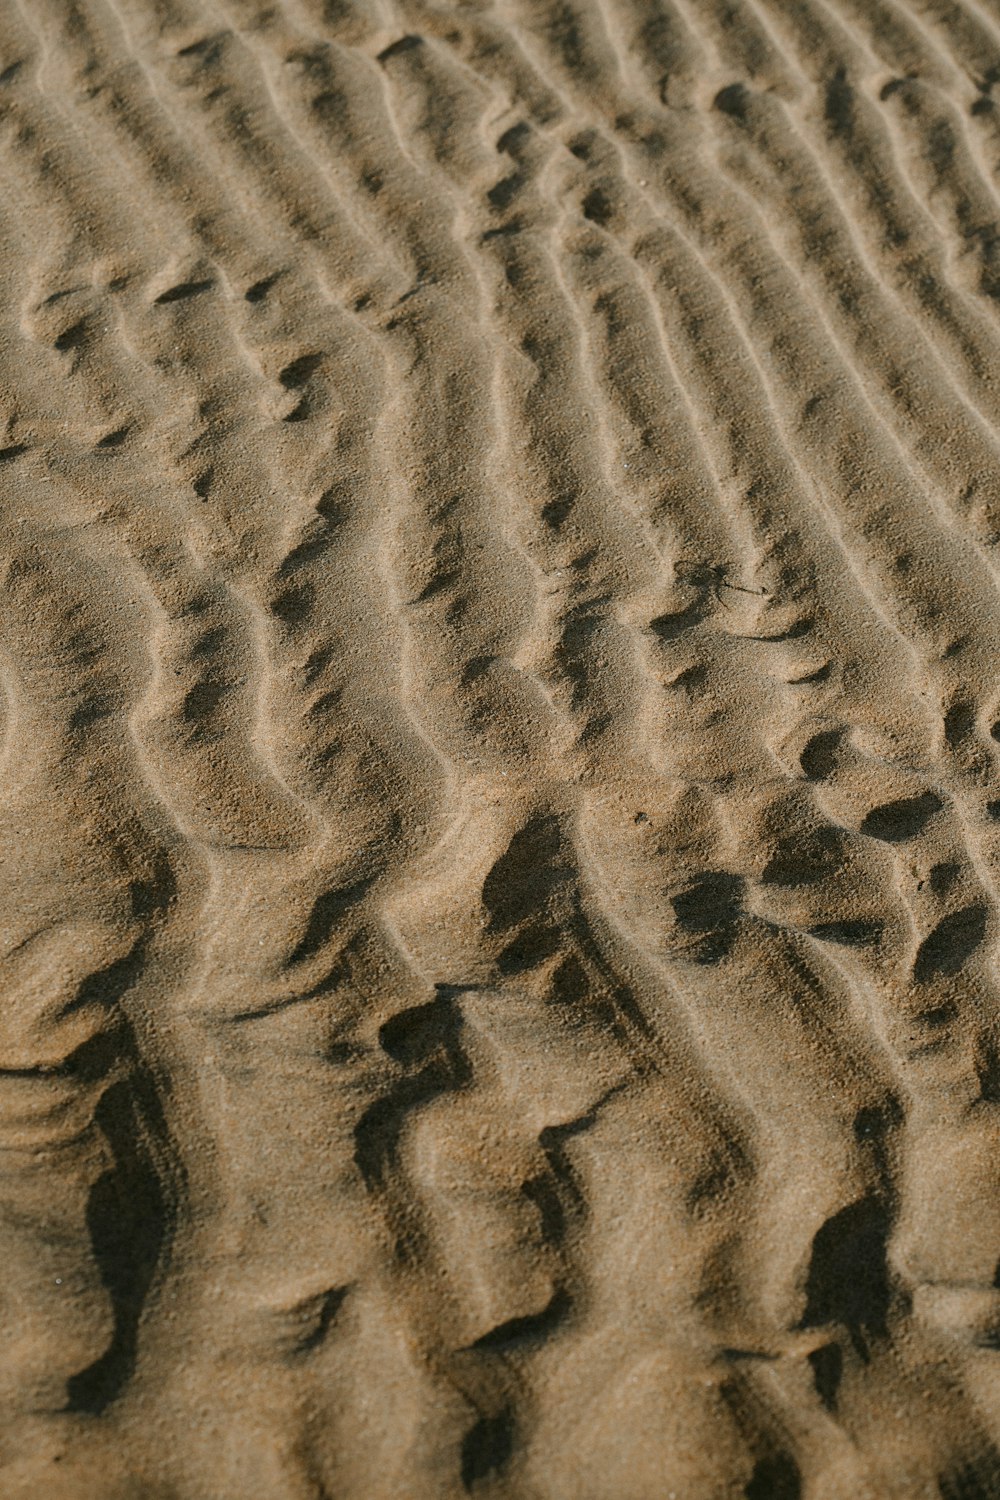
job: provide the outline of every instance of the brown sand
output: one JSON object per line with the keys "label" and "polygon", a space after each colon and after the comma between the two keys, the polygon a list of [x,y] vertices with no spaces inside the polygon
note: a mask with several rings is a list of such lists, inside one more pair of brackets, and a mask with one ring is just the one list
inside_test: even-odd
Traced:
{"label": "brown sand", "polygon": [[3,758],[0,1064],[0,1498],[54,1500],[731,1500],[987,1500],[1000,1495],[1000,996],[994,968],[1000,874],[1000,146],[997,0],[7,0],[0,6]]}

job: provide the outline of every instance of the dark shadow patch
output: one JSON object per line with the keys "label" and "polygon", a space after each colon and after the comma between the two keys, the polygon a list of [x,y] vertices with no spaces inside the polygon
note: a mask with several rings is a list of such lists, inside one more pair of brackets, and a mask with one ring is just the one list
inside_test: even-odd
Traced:
{"label": "dark shadow patch", "polygon": [[606,191],[600,187],[594,187],[586,195],[582,204],[582,215],[588,220],[602,227],[609,223],[614,216],[614,205]]}
{"label": "dark shadow patch", "polygon": [[[479,241],[484,244],[494,241],[500,241],[515,236],[523,231],[524,225],[522,220],[515,217],[502,224],[483,232]],[[523,272],[519,265],[509,261],[504,267],[505,278],[510,286],[516,287],[522,278]]]}
{"label": "dark shadow patch", "polygon": [[[623,1082],[611,1087],[595,1102],[587,1113],[560,1126],[546,1126],[539,1133],[538,1138],[549,1168],[547,1176],[534,1181],[545,1181],[547,1190],[558,1199],[558,1213],[565,1218],[571,1216],[579,1221],[587,1214],[587,1203],[573,1164],[570,1146],[573,1140],[593,1127],[602,1108],[625,1087]],[[559,1290],[540,1317],[561,1317],[569,1306],[569,1295]],[[590,1012],[601,1025],[607,1017],[611,1034],[622,1035],[620,1023],[611,1007],[607,1007],[603,1016],[597,1007]]]}
{"label": "dark shadow patch", "polygon": [[950,707],[944,717],[943,725],[945,742],[949,748],[956,749],[974,731],[976,722],[976,713],[973,705],[966,702],[958,702]]}
{"label": "dark shadow patch", "polygon": [[501,213],[510,207],[526,180],[526,176],[522,171],[518,170],[507,175],[491,187],[487,193],[487,199],[491,207]]}
{"label": "dark shadow patch", "polygon": [[269,602],[269,608],[274,616],[290,627],[303,624],[308,620],[315,601],[315,591],[311,585],[306,584],[287,588]]}
{"label": "dark shadow patch", "polygon": [[911,80],[909,77],[897,77],[890,80],[883,85],[879,91],[879,100],[885,102],[895,94],[904,89]]}
{"label": "dark shadow patch", "polygon": [[814,1350],[806,1357],[812,1371],[814,1387],[824,1407],[832,1412],[836,1408],[837,1396],[843,1371],[843,1352],[839,1344],[831,1343]]}
{"label": "dark shadow patch", "polygon": [[747,1163],[739,1143],[734,1139],[726,1143],[728,1149],[714,1152],[711,1160],[696,1176],[685,1193],[684,1201],[686,1210],[696,1219],[704,1218],[716,1207],[730,1199],[746,1172]]}
{"label": "dark shadow patch", "polygon": [[478,1482],[500,1472],[508,1462],[513,1451],[515,1430],[513,1416],[507,1408],[495,1415],[480,1417],[463,1438],[461,1449],[461,1481],[466,1491],[471,1491]]}
{"label": "dark shadow patch", "polygon": [[[979,1099],[994,1105],[1000,1099],[1000,1056],[994,1047],[985,1045],[977,1058],[975,1066],[979,1087]],[[994,1286],[1000,1286],[1000,1262],[994,1278]],[[1000,1346],[1000,1341],[993,1346]]]}
{"label": "dark shadow patch", "polygon": [[245,300],[252,304],[257,304],[264,300],[280,278],[281,273],[279,272],[266,277],[262,278],[251,285],[244,293]]}
{"label": "dark shadow patch", "polygon": [[144,960],[142,943],[137,943],[131,950],[102,969],[86,976],[79,985],[72,999],[62,1012],[64,1016],[96,1004],[108,1010],[116,1006],[140,976]]}
{"label": "dark shadow patch", "polygon": [[853,1132],[859,1143],[882,1141],[890,1131],[899,1127],[905,1118],[901,1102],[895,1097],[889,1094],[881,1104],[865,1106],[858,1110],[853,1123]]}
{"label": "dark shadow patch", "polygon": [[800,755],[800,765],[805,775],[811,780],[821,780],[830,776],[836,768],[838,748],[843,738],[843,730],[838,728],[819,732],[810,738]]}
{"label": "dark shadow patch", "polygon": [[[410,1059],[421,1064],[418,1071],[397,1079],[362,1115],[355,1128],[355,1163],[369,1192],[389,1190],[396,1163],[399,1140],[410,1111],[428,1103],[440,1094],[460,1089],[471,1077],[469,1064],[461,1048],[462,1015],[453,995],[442,991],[436,1000],[418,1009],[416,1018],[409,1012],[386,1023],[380,1034],[383,1047],[400,1062]],[[397,1254],[407,1255],[407,1240],[402,1232],[397,1236]],[[394,1217],[402,1223],[407,1215],[399,1213]]]}
{"label": "dark shadow patch", "polygon": [[576,496],[566,496],[549,500],[543,505],[540,513],[543,523],[551,529],[558,530],[566,521],[576,505]]}
{"label": "dark shadow patch", "polygon": [[846,68],[838,66],[827,84],[824,101],[824,117],[832,132],[837,135],[850,136],[854,130],[856,109],[854,88],[847,80]]}
{"label": "dark shadow patch", "polygon": [[28,451],[28,445],[24,444],[14,444],[0,449],[0,464],[4,464],[12,461],[23,454]]}
{"label": "dark shadow patch", "polygon": [[682,610],[658,616],[649,622],[649,627],[659,639],[666,641],[675,639],[685,631],[694,628],[703,622],[707,614],[698,602]]}
{"label": "dark shadow patch", "polygon": [[436,1049],[451,1045],[455,1038],[456,1016],[453,998],[442,991],[434,999],[422,1005],[408,1008],[385,1022],[379,1030],[379,1042],[383,1050],[396,1062],[405,1068],[422,1064]]}
{"label": "dark shadow patch", "polygon": [[324,356],[320,353],[309,353],[299,357],[282,368],[278,375],[279,382],[286,390],[297,390],[303,387],[322,364]]}
{"label": "dark shadow patch", "polygon": [[786,1453],[777,1453],[760,1459],[756,1464],[752,1476],[745,1488],[745,1500],[800,1500],[802,1493],[802,1483],[800,1470],[791,1455]]}
{"label": "dark shadow patch", "polygon": [[578,956],[571,952],[564,955],[553,969],[550,977],[551,993],[555,1003],[574,1011],[589,997],[591,988],[586,971]]}
{"label": "dark shadow patch", "polygon": [[213,289],[215,282],[211,279],[185,281],[176,285],[159,294],[154,300],[154,305],[164,305],[191,298]]}
{"label": "dark shadow patch", "polygon": [[780,839],[761,873],[762,884],[789,887],[811,884],[833,875],[845,860],[843,838],[839,830],[830,825],[801,831],[793,836]]}
{"label": "dark shadow patch", "polygon": [[678,926],[683,932],[695,938],[694,957],[698,963],[716,963],[729,952],[736,937],[737,925],[742,914],[745,883],[741,877],[724,871],[709,871],[694,879],[686,888],[670,900]]}
{"label": "dark shadow patch", "polygon": [[506,849],[495,862],[483,882],[482,901],[489,913],[489,931],[502,931],[537,916],[558,891],[570,882],[571,872],[558,819],[550,814],[540,814],[531,818],[523,828],[515,832]]}
{"label": "dark shadow patch", "polygon": [[546,1175],[539,1175],[526,1180],[522,1185],[521,1192],[535,1207],[538,1213],[542,1237],[545,1243],[556,1246],[560,1245],[565,1237],[566,1227],[566,1213],[553,1181]]}
{"label": "dark shadow patch", "polygon": [[538,1313],[528,1314],[507,1320],[476,1339],[470,1347],[477,1350],[506,1351],[545,1336],[567,1315],[571,1304],[568,1292],[563,1288],[558,1288],[545,1308]]}
{"label": "dark shadow patch", "polygon": [[301,1356],[313,1352],[325,1342],[349,1289],[345,1286],[333,1288],[308,1299],[294,1308],[292,1314],[303,1330],[294,1341],[291,1354]]}
{"label": "dark shadow patch", "polygon": [[931,890],[935,896],[941,897],[947,894],[953,887],[961,874],[961,866],[955,862],[939,862],[932,866],[928,877]]}
{"label": "dark shadow patch", "polygon": [[803,616],[789,624],[786,628],[770,633],[739,635],[737,638],[762,642],[781,642],[800,639],[811,631],[815,626],[815,616]]}
{"label": "dark shadow patch", "polygon": [[231,685],[223,680],[205,678],[194,684],[185,695],[181,708],[181,716],[188,724],[202,726],[215,712],[231,690]]}
{"label": "dark shadow patch", "polygon": [[414,34],[406,34],[392,43],[377,55],[377,61],[384,64],[392,58],[420,48],[424,45],[421,37]]}
{"label": "dark shadow patch", "polygon": [[68,721],[68,729],[71,734],[82,732],[108,719],[113,715],[116,706],[108,697],[98,694],[74,706]]}
{"label": "dark shadow patch", "polygon": [[412,601],[413,604],[422,604],[451,588],[461,580],[462,575],[460,569],[444,566],[434,574]]}
{"label": "dark shadow patch", "polygon": [[864,946],[877,943],[882,936],[883,926],[879,922],[857,919],[822,923],[818,924],[808,929],[809,935],[817,939],[847,946]]}
{"label": "dark shadow patch", "polygon": [[682,691],[693,694],[703,687],[707,680],[709,675],[707,667],[700,663],[696,663],[682,671],[665,685],[671,689]]}
{"label": "dark shadow patch", "polygon": [[466,686],[481,679],[498,659],[494,654],[482,654],[471,658],[463,667],[460,680],[461,686]]}
{"label": "dark shadow patch", "polygon": [[192,481],[192,487],[196,495],[202,500],[207,499],[214,481],[214,468],[210,466]]}
{"label": "dark shadow patch", "polygon": [[826,681],[830,676],[833,669],[833,663],[827,660],[814,670],[803,675],[787,678],[789,685],[802,685]]}
{"label": "dark shadow patch", "polygon": [[892,1094],[886,1094],[880,1102],[861,1107],[856,1113],[852,1127],[855,1141],[874,1170],[879,1197],[890,1203],[895,1190],[896,1134],[904,1122],[905,1112],[899,1098]]}
{"label": "dark shadow patch", "polygon": [[214,59],[220,54],[226,39],[226,32],[218,32],[202,38],[177,50],[175,57],[210,57]]}
{"label": "dark shadow patch", "polygon": [[533,134],[532,128],[524,119],[516,122],[505,130],[497,140],[496,145],[497,152],[510,155],[516,159],[522,159],[526,147],[530,144]]}
{"label": "dark shadow patch", "polygon": [[922,1027],[929,1031],[936,1031],[949,1024],[957,1016],[957,1008],[951,1000],[944,1003],[918,1012],[914,1017],[914,1024]]}
{"label": "dark shadow patch", "polygon": [[497,960],[497,966],[501,973],[508,976],[519,974],[537,966],[554,955],[559,949],[560,939],[558,930],[552,927],[531,926],[519,935],[501,951]]}
{"label": "dark shadow patch", "polygon": [[328,501],[325,495],[315,504],[320,523],[314,532],[293,548],[282,561],[278,570],[278,576],[284,578],[319,558],[329,549],[332,534],[345,517],[345,512],[341,511],[332,496]]}
{"label": "dark shadow patch", "polygon": [[131,430],[129,426],[125,425],[108,433],[97,442],[96,448],[100,450],[113,450],[122,446],[128,437]]}
{"label": "dark shadow patch", "polygon": [[718,91],[712,102],[714,108],[722,113],[741,120],[745,117],[751,100],[750,92],[744,83],[737,81]]}
{"label": "dark shadow patch", "polygon": [[[136,1362],[139,1324],[156,1270],[165,1252],[172,1229],[175,1211],[163,1186],[167,1178],[167,1134],[160,1103],[150,1072],[138,1062],[126,1079],[107,1088],[95,1112],[95,1120],[108,1142],[116,1164],[93,1184],[87,1207],[87,1221],[96,1263],[112,1303],[114,1326],[110,1344],[101,1358],[66,1382],[68,1410],[99,1415],[117,1398],[132,1375]],[[134,1039],[125,1025],[124,1051],[135,1057]]]}
{"label": "dark shadow patch", "polygon": [[937,1480],[941,1500],[1000,1500],[1000,1454],[991,1444],[984,1444],[985,1451],[950,1468]]}
{"label": "dark shadow patch", "polygon": [[82,319],[69,327],[54,340],[54,348],[60,352],[68,352],[82,348],[87,342],[89,327],[87,319]]}
{"label": "dark shadow patch", "polygon": [[916,983],[924,983],[938,975],[952,975],[958,972],[970,958],[985,937],[988,919],[987,907],[972,904],[943,918],[920,944],[914,963],[913,976]]}
{"label": "dark shadow patch", "polygon": [[302,937],[289,957],[289,965],[299,964],[311,957],[330,940],[336,923],[355,905],[360,901],[372,884],[371,878],[365,877],[349,885],[324,892],[314,902]]}
{"label": "dark shadow patch", "polygon": [[173,869],[166,854],[162,852],[155,857],[152,871],[148,879],[132,881],[129,886],[129,894],[133,916],[140,920],[152,920],[167,910],[176,899],[177,885]]}
{"label": "dark shadow patch", "polygon": [[886,1204],[880,1198],[869,1197],[853,1203],[826,1221],[814,1237],[806,1285],[806,1308],[799,1327],[805,1329],[837,1322],[845,1327],[857,1352],[867,1361],[870,1339],[886,1337],[891,1290],[886,1251],[892,1220]]}
{"label": "dark shadow patch", "polygon": [[865,817],[860,826],[860,832],[870,837],[889,842],[900,842],[915,837],[921,832],[931,817],[943,808],[943,802],[934,792],[928,791],[915,797],[895,800],[873,808]]}
{"label": "dark shadow patch", "polygon": [[[204,660],[211,657],[217,651],[226,649],[231,641],[231,632],[224,626],[210,626],[202,631],[197,637],[191,647],[191,658],[197,660]],[[194,617],[206,613],[207,605],[204,600],[199,599],[186,613]]]}

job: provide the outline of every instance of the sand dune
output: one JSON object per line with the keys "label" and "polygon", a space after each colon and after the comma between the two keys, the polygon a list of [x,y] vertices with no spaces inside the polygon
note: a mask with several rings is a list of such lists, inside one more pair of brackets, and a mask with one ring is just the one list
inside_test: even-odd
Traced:
{"label": "sand dune", "polygon": [[984,0],[9,0],[0,9],[1,728],[0,1495],[64,1500],[430,1500],[980,1500],[1000,1494],[1000,1006],[994,959],[1000,894],[1000,5]]}

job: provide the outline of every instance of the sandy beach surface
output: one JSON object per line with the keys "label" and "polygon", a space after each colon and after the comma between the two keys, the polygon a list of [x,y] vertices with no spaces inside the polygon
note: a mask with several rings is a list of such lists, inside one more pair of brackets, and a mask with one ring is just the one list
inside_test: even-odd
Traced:
{"label": "sandy beach surface", "polygon": [[1000,591],[1000,0],[1,0],[0,67],[0,1496],[7,1500],[985,1500],[1000,1496]]}

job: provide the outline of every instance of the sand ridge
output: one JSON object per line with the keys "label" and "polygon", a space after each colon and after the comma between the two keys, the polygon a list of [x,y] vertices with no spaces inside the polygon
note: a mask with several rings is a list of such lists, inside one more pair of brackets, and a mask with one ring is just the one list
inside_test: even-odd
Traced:
{"label": "sand ridge", "polygon": [[0,495],[1,864],[0,1009],[0,1494],[71,1500],[411,1500],[471,1494],[533,1500],[968,1500],[1000,1494],[1000,1035],[994,962],[1000,870],[1000,459],[999,7],[983,0],[11,0],[0,9]]}

